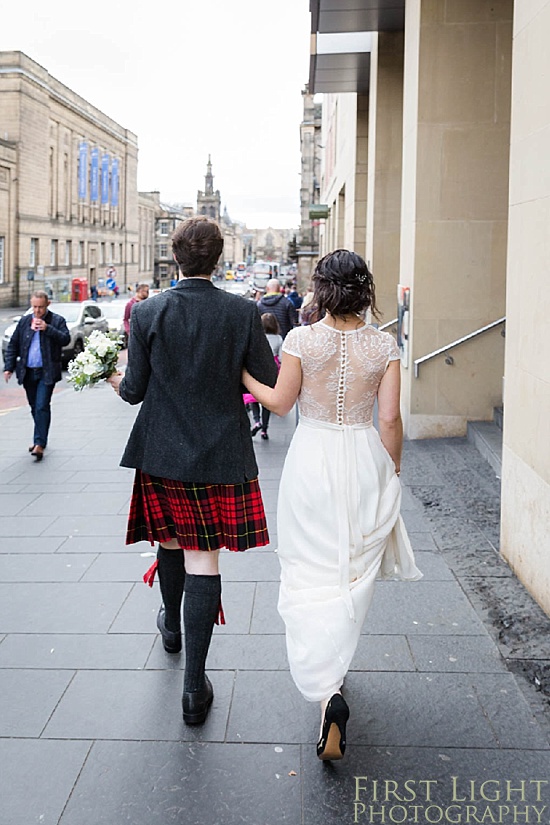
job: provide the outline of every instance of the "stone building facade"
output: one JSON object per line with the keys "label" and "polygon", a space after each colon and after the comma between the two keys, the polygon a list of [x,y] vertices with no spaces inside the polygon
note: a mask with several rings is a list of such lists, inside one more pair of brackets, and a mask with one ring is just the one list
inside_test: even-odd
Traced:
{"label": "stone building facade", "polygon": [[396,316],[400,297],[402,368],[402,411],[406,434],[410,439],[465,435],[468,420],[489,420],[503,404],[501,553],[546,612],[550,614],[550,372],[544,346],[550,331],[550,317],[544,297],[550,277],[550,108],[547,86],[549,62],[550,6],[548,2],[396,0],[390,6],[382,0],[359,0],[346,10],[335,0],[311,0],[312,24],[309,91],[323,93],[321,201],[330,208],[321,239],[321,254],[339,245],[356,249],[371,265],[385,322]]}
{"label": "stone building facade", "polygon": [[30,283],[35,288],[45,288],[54,298],[70,297],[72,278],[85,278],[90,286],[99,282],[111,266],[116,270],[116,280],[121,290],[138,278],[139,266],[137,172],[137,137],[51,76],[47,70],[21,52],[0,52],[0,120],[3,134],[0,149],[0,245],[3,249],[3,264],[0,282],[0,305],[16,305],[27,300]]}
{"label": "stone building facade", "polygon": [[138,232],[139,254],[139,282],[145,282],[154,283],[155,263],[155,240],[157,216],[160,210],[159,192],[138,192]]}
{"label": "stone building facade", "polygon": [[315,101],[307,86],[302,93],[303,103],[303,118],[300,128],[301,169],[300,206],[301,218],[299,236],[297,282],[299,291],[307,291],[315,265],[319,256],[319,238],[320,220],[311,207],[320,203],[320,191],[322,144],[321,134],[322,118],[322,104]]}
{"label": "stone building facade", "polygon": [[155,227],[155,265],[154,284],[160,288],[168,288],[171,283],[179,278],[179,268],[173,258],[171,241],[172,235],[178,224],[194,215],[194,210],[192,206],[183,204],[173,205],[159,203]]}
{"label": "stone building facade", "polygon": [[287,261],[289,244],[294,237],[295,231],[291,229],[278,229],[271,227],[255,230],[254,247],[255,256],[256,260],[273,261],[278,264]]}

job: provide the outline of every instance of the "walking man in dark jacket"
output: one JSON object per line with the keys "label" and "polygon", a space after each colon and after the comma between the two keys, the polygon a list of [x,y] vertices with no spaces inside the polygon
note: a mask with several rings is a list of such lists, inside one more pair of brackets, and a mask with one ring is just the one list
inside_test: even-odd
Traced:
{"label": "walking man in dark jacket", "polygon": [[280,282],[276,279],[271,279],[266,286],[266,293],[257,304],[260,315],[270,312],[277,318],[282,338],[284,339],[289,331],[298,324],[298,316],[295,308],[285,295],[280,292]]}
{"label": "walking man in dark jacket", "polygon": [[64,317],[49,311],[49,296],[43,291],[36,291],[31,297],[32,314],[24,315],[20,320],[12,336],[6,354],[4,376],[7,383],[15,370],[19,384],[24,386],[35,424],[33,446],[28,449],[36,461],[41,461],[46,447],[51,419],[51,397],[56,383],[61,380],[61,358],[62,348],[70,342],[70,335]]}

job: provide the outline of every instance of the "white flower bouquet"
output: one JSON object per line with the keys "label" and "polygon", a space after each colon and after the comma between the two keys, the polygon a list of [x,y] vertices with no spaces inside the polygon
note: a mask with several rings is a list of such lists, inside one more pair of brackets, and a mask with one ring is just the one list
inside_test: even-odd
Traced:
{"label": "white flower bouquet", "polygon": [[116,373],[119,352],[122,348],[122,339],[117,335],[107,334],[94,330],[87,339],[84,350],[68,363],[69,376],[67,380],[72,383],[75,390],[80,391],[87,387],[92,386]]}

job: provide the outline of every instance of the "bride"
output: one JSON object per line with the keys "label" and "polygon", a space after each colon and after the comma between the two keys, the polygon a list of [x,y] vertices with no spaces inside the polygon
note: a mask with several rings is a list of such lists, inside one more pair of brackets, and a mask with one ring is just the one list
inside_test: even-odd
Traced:
{"label": "bride", "polygon": [[[322,761],[344,757],[349,708],[341,692],[372,597],[376,578],[421,579],[400,514],[401,490],[399,479],[403,432],[400,410],[400,353],[392,336],[365,323],[366,310],[376,313],[374,281],[363,258],[351,251],[338,249],[319,260],[313,278],[315,308],[320,321],[291,330],[284,341],[282,365],[275,389],[262,384],[243,371],[243,383],[262,405],[279,415],[286,415],[298,400],[300,419],[285,461],[280,486],[278,506],[278,553],[282,570],[278,609],[285,623],[288,659],[292,676],[305,700],[321,702],[321,732],[316,753]],[[373,407],[377,400],[379,433],[373,426]]]}

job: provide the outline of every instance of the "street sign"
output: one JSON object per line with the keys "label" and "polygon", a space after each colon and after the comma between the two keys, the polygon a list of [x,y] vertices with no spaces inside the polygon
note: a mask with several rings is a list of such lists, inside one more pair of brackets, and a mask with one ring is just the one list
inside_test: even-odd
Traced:
{"label": "street sign", "polygon": [[106,287],[111,290],[115,288],[116,284],[116,281],[112,278],[107,278],[105,284],[106,282]]}
{"label": "street sign", "polygon": [[326,204],[309,204],[309,219],[327,219],[329,215],[329,206]]}

